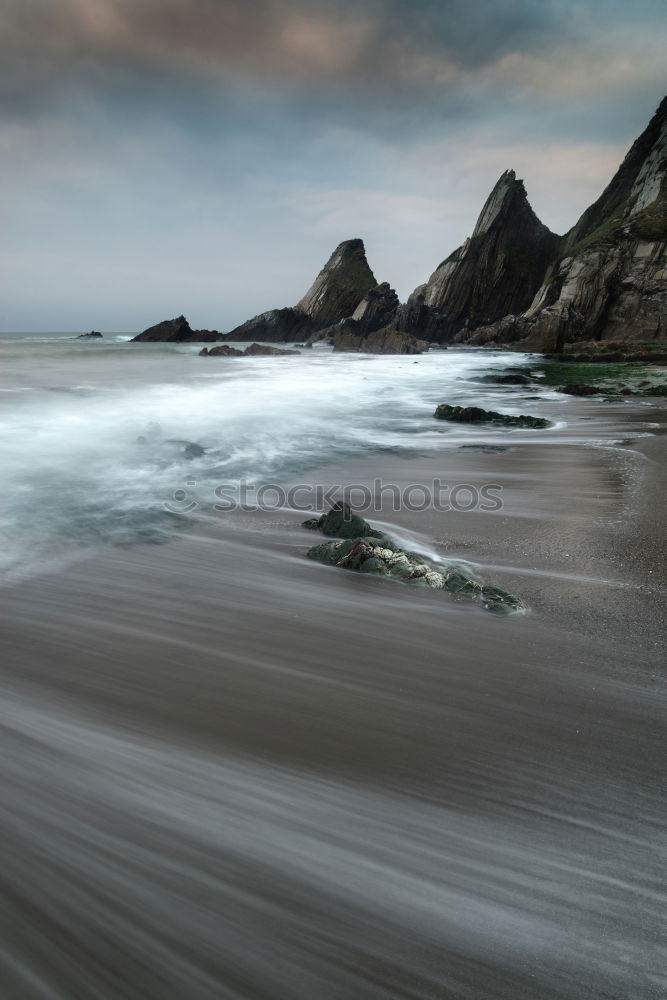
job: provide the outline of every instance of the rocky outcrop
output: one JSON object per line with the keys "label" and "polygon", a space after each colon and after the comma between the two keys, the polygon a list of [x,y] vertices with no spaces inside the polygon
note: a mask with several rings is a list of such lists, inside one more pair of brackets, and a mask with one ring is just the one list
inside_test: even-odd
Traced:
{"label": "rocky outcrop", "polygon": [[177,343],[218,341],[224,339],[221,334],[214,330],[193,330],[185,317],[182,315],[173,319],[163,321],[145,330],[134,338],[132,342],[172,342]]}
{"label": "rocky outcrop", "polygon": [[513,595],[496,586],[485,585],[472,577],[460,563],[435,563],[414,552],[403,550],[386,535],[374,529],[363,519],[353,513],[346,503],[336,503],[328,514],[305,522],[304,526],[344,540],[328,541],[312,547],[307,552],[308,557],[324,564],[390,578],[397,581],[438,590],[446,590],[454,594],[480,600],[486,609],[498,614],[509,614],[524,610],[524,604]]}
{"label": "rocky outcrop", "polygon": [[471,406],[465,407],[447,404],[439,404],[436,409],[434,415],[438,419],[460,423],[473,424],[490,424],[509,427],[534,428],[544,428],[550,426],[550,422],[546,419],[523,415],[513,415],[500,413],[496,411],[487,411],[479,407]]}
{"label": "rocky outcrop", "polygon": [[242,356],[244,352],[236,348],[231,347],[226,344],[222,344],[211,349],[204,348],[199,352],[199,356],[223,356],[227,357]]}
{"label": "rocky outcrop", "polygon": [[324,341],[333,347],[334,352],[344,352],[399,355],[412,354],[421,354],[429,350],[431,345],[391,326],[368,333],[363,332],[363,328],[356,320],[348,319],[315,335],[312,342]]}
{"label": "rocky outcrop", "polygon": [[341,243],[336,249],[309,289],[295,308],[309,316],[317,328],[323,328],[334,324],[345,318],[352,316],[360,303],[369,292],[378,285],[367,261],[362,239],[353,239]]}
{"label": "rocky outcrop", "polygon": [[[225,335],[224,339],[233,341],[246,340],[285,342],[300,340],[353,316],[361,302],[378,285],[367,261],[362,239],[352,239],[343,242],[338,246],[307,292],[295,306],[271,310],[254,317]],[[368,304],[365,308],[368,322],[386,306],[386,297],[381,296],[379,301]]]}
{"label": "rocky outcrop", "polygon": [[417,354],[429,349],[429,343],[418,340],[410,334],[397,328],[396,319],[400,304],[396,292],[385,282],[371,289],[363,298],[351,316],[332,326],[327,327],[311,335],[309,344],[323,340],[332,345],[335,352],[357,352],[387,354]]}
{"label": "rocky outcrop", "polygon": [[279,356],[298,355],[301,353],[297,350],[283,349],[264,344],[253,343],[244,350],[243,354],[246,356]]}
{"label": "rocky outcrop", "polygon": [[615,340],[623,345],[653,344],[667,340],[667,97],[645,131],[634,144],[608,187],[565,237],[532,303],[523,313],[506,316],[499,322],[478,328],[470,339],[472,343],[501,343],[522,350],[560,352],[567,343],[577,345],[586,354],[586,345]]}
{"label": "rocky outcrop", "polygon": [[399,300],[395,290],[391,288],[387,282],[383,282],[369,291],[355,309],[351,316],[359,333],[368,334],[392,324],[395,318],[399,305]]}
{"label": "rocky outcrop", "polygon": [[94,330],[80,335],[75,339],[87,339],[94,338],[92,339],[101,338],[103,336],[101,332],[95,331]]}
{"label": "rocky outcrop", "polygon": [[253,343],[242,351],[225,344],[209,349],[204,348],[199,354],[201,356],[247,357],[262,356],[277,356],[298,355],[300,352],[296,350],[282,349],[265,344]]}
{"label": "rocky outcrop", "polygon": [[547,266],[553,257],[559,238],[539,221],[528,202],[523,182],[516,179],[514,171],[508,170],[499,179],[483,208],[471,237],[439,265],[426,284],[416,289],[399,313],[398,326],[427,339],[440,341],[452,339],[459,331],[473,329],[524,309],[529,305],[541,283]]}
{"label": "rocky outcrop", "polygon": [[264,341],[285,342],[294,341],[308,336],[315,330],[315,325],[310,317],[298,309],[289,307],[278,309],[273,309],[254,317],[224,336],[226,340],[239,341]]}

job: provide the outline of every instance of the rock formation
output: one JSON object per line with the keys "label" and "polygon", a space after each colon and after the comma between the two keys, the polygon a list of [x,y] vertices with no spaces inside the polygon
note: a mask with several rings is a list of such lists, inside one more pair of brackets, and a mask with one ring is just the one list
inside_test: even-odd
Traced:
{"label": "rock formation", "polygon": [[205,348],[199,352],[199,356],[251,357],[256,356],[275,356],[298,355],[300,352],[296,350],[282,349],[265,344],[253,343],[242,351],[227,344],[223,344],[209,349]]}
{"label": "rock formation", "polygon": [[294,341],[310,335],[315,328],[315,324],[308,315],[293,307],[269,310],[249,320],[225,335],[225,340],[240,341],[266,341],[283,342]]}
{"label": "rock formation", "polygon": [[103,334],[101,332],[93,330],[87,333],[83,333],[74,339],[79,339],[102,338]]}
{"label": "rock formation", "polygon": [[385,327],[364,335],[355,324],[354,320],[348,320],[327,331],[327,340],[333,346],[334,352],[347,352],[402,355],[409,354],[421,354],[428,350],[431,345],[425,341],[419,340],[410,334],[398,330],[393,326]]}
{"label": "rock formation", "polygon": [[333,566],[386,577],[405,583],[449,592],[479,600],[487,610],[497,614],[510,614],[525,610],[524,605],[517,597],[498,587],[481,583],[475,579],[458,563],[433,563],[420,554],[402,549],[386,535],[372,528],[364,519],[353,513],[348,504],[339,501],[322,517],[304,522],[305,527],[342,540],[324,542],[309,549],[306,555],[312,559]]}
{"label": "rock formation", "polygon": [[460,423],[473,424],[487,423],[501,426],[542,429],[550,426],[550,422],[544,418],[533,417],[526,415],[513,415],[490,411],[474,406],[465,407],[443,403],[437,406],[434,416],[439,419]]}
{"label": "rock formation", "polygon": [[507,170],[499,179],[483,208],[471,237],[439,265],[426,284],[418,287],[399,312],[398,327],[430,340],[450,340],[462,329],[472,329],[528,307],[541,283],[547,266],[556,250],[558,237],[539,221],[528,202],[523,182],[517,179],[513,170]]}
{"label": "rock formation", "polygon": [[218,341],[224,339],[218,331],[206,330],[193,330],[185,317],[182,315],[173,319],[163,321],[145,330],[134,338],[132,342],[172,342],[177,343]]}
{"label": "rock formation", "polygon": [[616,347],[659,343],[667,340],[667,102],[666,97],[645,131],[633,145],[608,187],[562,240],[530,307],[517,315],[517,310],[494,324],[483,326],[468,338],[472,343],[503,343],[520,349],[559,352],[570,343],[580,352],[584,344],[615,341]]}
{"label": "rock formation", "polygon": [[249,320],[226,335],[225,340],[252,340],[282,342],[298,340],[331,326],[351,316],[368,293],[378,285],[367,261],[362,239],[352,239],[339,244],[307,292],[295,306],[271,310]]}

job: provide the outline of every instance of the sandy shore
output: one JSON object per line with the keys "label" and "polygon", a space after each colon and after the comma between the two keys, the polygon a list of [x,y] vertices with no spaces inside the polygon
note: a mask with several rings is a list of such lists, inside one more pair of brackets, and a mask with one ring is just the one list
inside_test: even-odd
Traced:
{"label": "sandy shore", "polygon": [[469,601],[320,566],[303,557],[313,538],[299,526],[303,516],[288,511],[209,519],[174,544],[110,551],[5,590],[2,614],[3,754],[10,785],[3,800],[4,910],[9,944],[3,958],[5,997],[76,997],[439,998],[649,998],[661,996],[660,869],[657,834],[663,777],[659,764],[665,596],[662,502],[665,494],[665,436],[634,437],[665,418],[661,409],[586,402],[570,412],[603,425],[602,447],[531,440],[491,454],[456,448],[407,460],[392,455],[317,471],[317,482],[449,482],[503,485],[503,507],[498,513],[387,512],[375,518],[443,556],[472,560],[486,581],[500,584],[527,600],[529,614],[500,620]]}

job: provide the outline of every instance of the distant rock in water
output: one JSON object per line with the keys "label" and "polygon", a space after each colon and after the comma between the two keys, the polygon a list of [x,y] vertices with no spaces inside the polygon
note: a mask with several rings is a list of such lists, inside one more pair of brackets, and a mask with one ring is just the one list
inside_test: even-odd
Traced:
{"label": "distant rock in water", "polygon": [[462,423],[479,424],[488,423],[510,427],[539,428],[549,427],[550,423],[547,419],[523,415],[517,415],[504,414],[494,411],[489,411],[473,406],[465,407],[446,404],[440,404],[436,409],[434,416],[439,419]]}
{"label": "distant rock in water", "polygon": [[227,344],[223,344],[209,349],[204,348],[199,354],[201,356],[219,356],[234,357],[251,356],[276,356],[299,355],[300,351],[294,350],[277,348],[269,345],[254,343],[242,351]]}
{"label": "distant rock in water", "polygon": [[246,356],[277,356],[298,355],[301,353],[296,350],[278,348],[264,344],[253,343],[244,350],[243,354]]}
{"label": "distant rock in water", "polygon": [[79,335],[76,339],[102,338],[102,333],[94,330],[93,331]]}
{"label": "distant rock in water", "polygon": [[225,343],[209,349],[204,347],[199,353],[199,356],[242,356],[244,351],[231,347]]}
{"label": "distant rock in water", "polygon": [[145,330],[134,338],[131,342],[172,342],[176,343],[199,342],[213,342],[222,340],[224,336],[215,330],[193,330],[185,317],[182,315],[173,319],[163,321]]}
{"label": "distant rock in water", "polygon": [[368,293],[378,285],[367,261],[363,241],[359,239],[346,240],[338,246],[309,289],[296,306],[269,310],[249,320],[226,335],[224,339],[235,341],[250,340],[284,342],[302,340],[317,331],[333,325],[351,316]]}

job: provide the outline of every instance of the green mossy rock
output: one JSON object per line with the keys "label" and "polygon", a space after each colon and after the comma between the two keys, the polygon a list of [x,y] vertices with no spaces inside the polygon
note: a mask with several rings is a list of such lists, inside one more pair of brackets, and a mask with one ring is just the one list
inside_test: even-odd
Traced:
{"label": "green mossy rock", "polygon": [[498,587],[483,585],[464,572],[460,564],[433,564],[417,553],[404,550],[385,535],[375,530],[363,519],[353,514],[348,505],[341,502],[334,505],[326,515],[303,523],[310,530],[327,528],[327,533],[350,530],[351,523],[363,533],[356,536],[323,542],[310,548],[306,554],[309,558],[327,565],[356,571],[367,574],[389,577],[412,585],[447,590],[457,595],[480,599],[485,608],[497,614],[509,614],[524,610],[524,606],[519,599]]}

